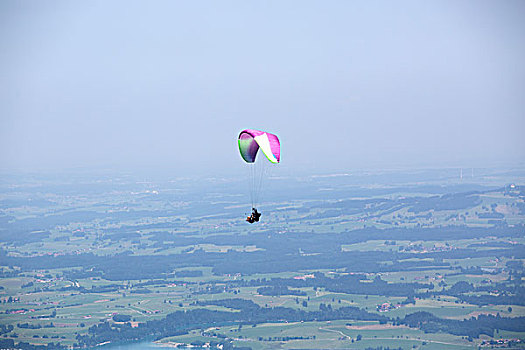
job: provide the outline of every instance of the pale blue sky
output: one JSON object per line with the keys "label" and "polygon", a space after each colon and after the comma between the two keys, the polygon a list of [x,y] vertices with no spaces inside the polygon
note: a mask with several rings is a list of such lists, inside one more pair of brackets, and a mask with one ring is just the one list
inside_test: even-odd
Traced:
{"label": "pale blue sky", "polygon": [[525,162],[525,1],[113,1],[5,1],[0,2],[0,168],[5,169],[58,169],[81,166],[96,167],[171,169],[176,172],[181,167],[191,170],[237,168],[240,163],[235,139],[243,128],[258,128],[279,134],[282,144],[282,160],[288,166],[314,171],[402,166],[489,166],[497,162]]}

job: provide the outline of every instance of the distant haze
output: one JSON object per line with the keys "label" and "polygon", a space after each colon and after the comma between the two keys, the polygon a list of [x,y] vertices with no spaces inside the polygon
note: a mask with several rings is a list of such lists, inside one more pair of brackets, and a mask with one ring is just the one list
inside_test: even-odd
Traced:
{"label": "distant haze", "polygon": [[407,166],[485,166],[500,162],[521,163],[525,162],[525,1],[99,1],[4,1],[0,3],[0,168],[4,170],[25,169],[60,169],[74,167],[100,167],[168,169],[175,171],[220,171],[241,166],[236,143],[238,132],[246,127],[272,131],[281,137],[283,165],[312,170]]}

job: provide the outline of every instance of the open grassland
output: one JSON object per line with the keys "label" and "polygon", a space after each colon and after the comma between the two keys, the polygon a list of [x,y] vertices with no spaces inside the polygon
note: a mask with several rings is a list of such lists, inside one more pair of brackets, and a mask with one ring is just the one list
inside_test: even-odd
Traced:
{"label": "open grassland", "polygon": [[167,338],[162,342],[175,344],[208,343],[220,338],[227,337],[233,339],[238,346],[248,345],[254,349],[273,349],[277,348],[300,349],[331,349],[335,348],[342,349],[348,348],[357,349],[373,348],[383,346],[406,349],[422,347],[432,349],[469,349],[473,347],[473,343],[461,337],[443,334],[428,334],[403,326],[382,325],[372,322],[346,320],[344,321],[322,322],[272,323],[259,324],[255,326],[231,327],[216,327],[180,336]]}

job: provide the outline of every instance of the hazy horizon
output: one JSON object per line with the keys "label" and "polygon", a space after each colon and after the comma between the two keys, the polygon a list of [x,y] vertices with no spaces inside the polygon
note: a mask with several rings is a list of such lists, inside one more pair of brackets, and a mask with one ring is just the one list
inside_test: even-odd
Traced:
{"label": "hazy horizon", "polygon": [[245,128],[256,128],[276,133],[281,139],[283,168],[315,172],[370,168],[485,167],[501,164],[522,166],[525,161],[525,39],[525,4],[521,1],[342,2],[176,2],[160,1],[152,3],[117,1],[68,2],[64,1],[40,2],[3,1],[0,5],[0,138],[0,167],[1,171],[85,168],[145,169],[189,173],[224,172],[242,167],[236,144],[237,133]]}

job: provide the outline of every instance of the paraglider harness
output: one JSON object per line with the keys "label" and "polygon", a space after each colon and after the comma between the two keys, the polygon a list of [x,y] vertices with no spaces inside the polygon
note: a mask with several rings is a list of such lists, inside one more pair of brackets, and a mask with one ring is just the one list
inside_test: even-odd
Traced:
{"label": "paraglider harness", "polygon": [[250,216],[247,217],[246,221],[250,223],[258,222],[261,215],[262,214],[258,212],[257,209],[253,208],[252,207],[252,212]]}

